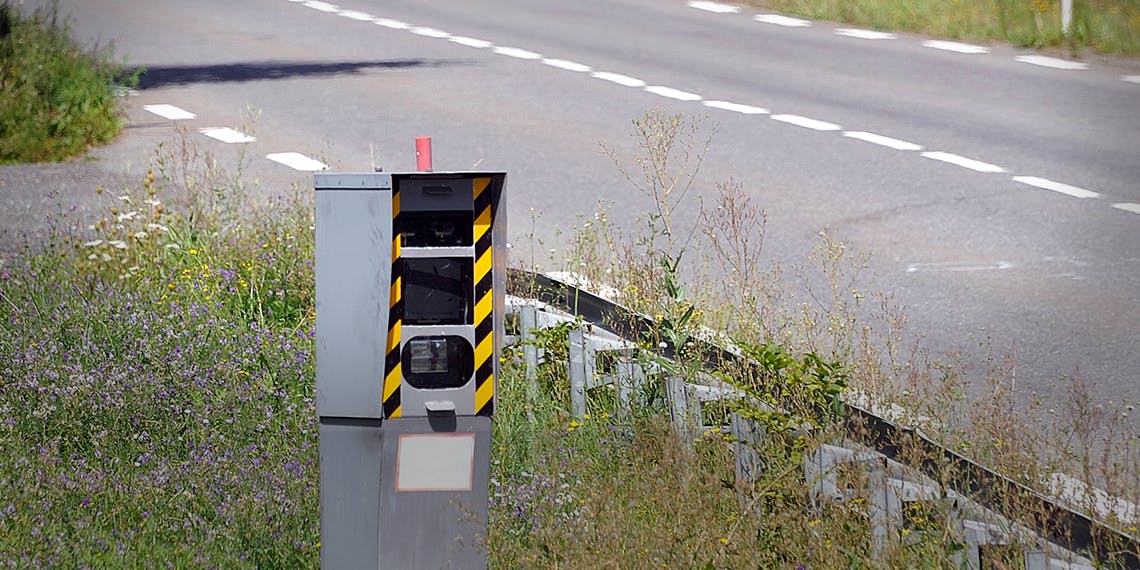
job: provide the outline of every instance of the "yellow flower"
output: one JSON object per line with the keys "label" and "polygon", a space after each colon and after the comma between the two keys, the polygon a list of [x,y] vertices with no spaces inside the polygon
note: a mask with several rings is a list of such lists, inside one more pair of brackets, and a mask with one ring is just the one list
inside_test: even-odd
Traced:
{"label": "yellow flower", "polygon": [[198,254],[198,250],[192,248],[188,250],[188,253],[192,255],[196,255]]}
{"label": "yellow flower", "polygon": [[721,537],[719,540],[722,544],[727,545],[729,541],[730,540],[726,537]]}

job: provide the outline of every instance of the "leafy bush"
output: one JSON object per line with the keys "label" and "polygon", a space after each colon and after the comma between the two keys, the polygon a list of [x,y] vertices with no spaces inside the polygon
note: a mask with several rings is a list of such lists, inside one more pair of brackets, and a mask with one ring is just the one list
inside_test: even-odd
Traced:
{"label": "leafy bush", "polygon": [[113,62],[110,49],[83,49],[68,37],[68,27],[59,23],[55,15],[38,10],[27,18],[5,1],[0,7],[0,162],[59,161],[82,154],[91,146],[108,143],[120,132],[121,124],[112,83],[133,84],[134,78],[124,74]]}

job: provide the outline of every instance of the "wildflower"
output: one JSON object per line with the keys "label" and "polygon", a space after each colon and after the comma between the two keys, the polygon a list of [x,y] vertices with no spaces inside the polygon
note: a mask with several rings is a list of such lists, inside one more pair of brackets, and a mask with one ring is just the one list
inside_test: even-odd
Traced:
{"label": "wildflower", "polygon": [[10,279],[10,274],[7,272],[0,272],[0,281],[5,281]]}
{"label": "wildflower", "polygon": [[721,537],[719,540],[721,544],[727,545],[729,541],[728,537]]}
{"label": "wildflower", "polygon": [[127,249],[127,245],[124,241],[120,240],[112,240],[106,243],[118,249]]}
{"label": "wildflower", "polygon": [[197,255],[199,250],[192,248],[188,250],[188,253],[192,255]]}
{"label": "wildflower", "polygon": [[82,246],[89,247],[95,247],[100,245],[104,243],[103,240],[99,239],[100,240],[96,240],[85,242]]}

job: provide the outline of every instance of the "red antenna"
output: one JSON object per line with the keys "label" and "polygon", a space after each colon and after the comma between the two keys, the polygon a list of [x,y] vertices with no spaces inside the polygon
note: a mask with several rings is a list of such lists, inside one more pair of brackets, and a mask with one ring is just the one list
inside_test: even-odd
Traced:
{"label": "red antenna", "polygon": [[415,144],[416,154],[417,171],[422,172],[432,172],[432,159],[431,136],[422,136],[416,138]]}

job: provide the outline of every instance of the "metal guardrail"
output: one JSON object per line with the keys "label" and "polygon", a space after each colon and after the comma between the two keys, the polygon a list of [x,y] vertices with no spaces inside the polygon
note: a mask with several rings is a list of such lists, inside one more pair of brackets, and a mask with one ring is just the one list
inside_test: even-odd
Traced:
{"label": "metal guardrail", "polygon": [[[1044,495],[973,461],[931,440],[919,431],[880,417],[856,405],[846,403],[843,424],[848,439],[936,480],[945,481],[949,488],[990,510],[1012,520],[1019,520],[1010,505],[1014,497],[1022,510],[1028,508],[1039,514],[1031,521],[1022,521],[1029,529],[1054,544],[1072,552],[1085,552],[1100,560],[1119,560],[1122,568],[1140,570],[1140,540],[1102,522],[1058,504]],[[518,296],[537,300],[575,315],[622,338],[635,339],[654,338],[654,320],[572,284],[544,275],[512,268],[508,273],[508,291]],[[709,367],[745,364],[747,359],[724,348],[700,339],[692,339],[697,351]],[[664,357],[674,357],[674,347],[666,343],[659,349]],[[913,457],[921,457],[921,461],[909,461]]]}

